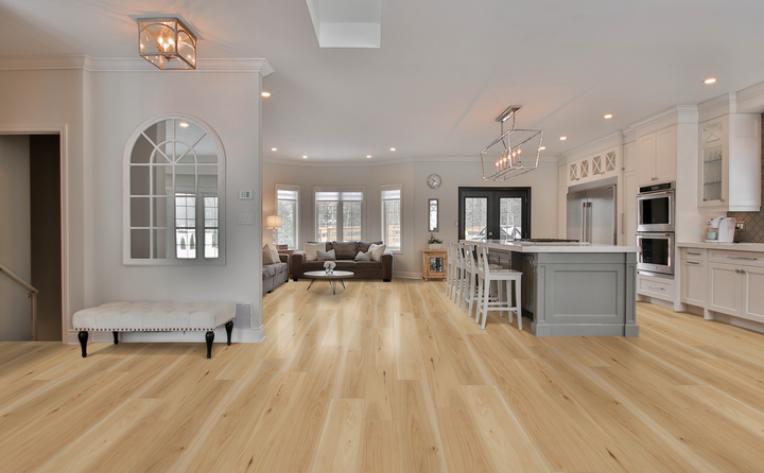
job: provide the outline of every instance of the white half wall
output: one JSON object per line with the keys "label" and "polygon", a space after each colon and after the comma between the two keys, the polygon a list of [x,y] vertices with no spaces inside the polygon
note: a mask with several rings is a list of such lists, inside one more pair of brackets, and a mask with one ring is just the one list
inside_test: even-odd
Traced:
{"label": "white half wall", "polygon": [[[27,282],[31,281],[31,234],[29,136],[0,135],[0,263],[12,271]],[[24,289],[4,275],[0,273],[0,341],[17,340],[30,340],[32,336],[30,301]]]}
{"label": "white half wall", "polygon": [[[497,182],[486,182],[482,180],[479,160],[443,160],[402,161],[391,163],[325,163],[315,162],[283,163],[276,161],[264,162],[263,199],[263,212],[265,216],[275,213],[275,189],[277,185],[299,186],[300,192],[300,244],[314,240],[314,211],[313,192],[315,187],[363,187],[365,191],[365,240],[381,240],[380,192],[382,187],[390,185],[402,185],[403,229],[402,251],[394,258],[394,272],[397,277],[421,277],[421,251],[426,248],[429,235],[427,228],[428,198],[438,198],[440,206],[440,232],[435,235],[446,242],[456,241],[458,237],[458,187],[531,187],[532,222],[531,227],[533,237],[553,238],[557,236],[557,205],[558,183],[556,162],[544,162],[537,170],[507,181]],[[440,189],[432,190],[426,184],[427,176],[435,172],[443,178]],[[265,230],[263,234],[265,241],[270,241],[271,231]]]}

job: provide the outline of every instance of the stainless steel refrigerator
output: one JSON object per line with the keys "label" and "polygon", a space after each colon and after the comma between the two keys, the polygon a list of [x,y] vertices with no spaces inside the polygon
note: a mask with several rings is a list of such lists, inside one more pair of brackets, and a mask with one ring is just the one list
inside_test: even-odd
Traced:
{"label": "stainless steel refrigerator", "polygon": [[616,218],[616,185],[578,192],[568,193],[567,198],[567,238],[595,244],[616,244]]}

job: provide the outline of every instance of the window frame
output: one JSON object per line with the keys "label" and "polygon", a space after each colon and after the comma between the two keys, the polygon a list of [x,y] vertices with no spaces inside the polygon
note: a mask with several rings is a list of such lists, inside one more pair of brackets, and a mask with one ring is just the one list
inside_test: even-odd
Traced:
{"label": "window frame", "polygon": [[[386,250],[389,250],[394,253],[399,254],[403,253],[404,241],[404,228],[403,185],[384,185],[380,187],[380,221],[381,225],[380,230],[381,241],[383,241],[386,246]],[[384,205],[386,200],[394,200],[392,199],[384,199],[384,191],[399,190],[399,216],[400,220],[399,224],[400,228],[400,247],[390,247],[385,239],[386,233],[385,210]]]}
{"label": "window frame", "polygon": [[[320,242],[319,235],[319,223],[318,206],[317,193],[324,192],[336,192],[340,193],[347,192],[358,192],[362,194],[361,207],[361,235],[360,240],[366,240],[367,232],[367,197],[365,187],[353,187],[335,186],[333,187],[314,187],[312,196],[313,200],[313,220],[314,228],[313,237],[315,242]],[[338,202],[337,240],[341,242],[345,241],[343,231],[344,224],[343,217],[343,202],[340,198]]]}
{"label": "window frame", "polygon": [[[123,227],[123,266],[177,266],[226,265],[226,155],[222,141],[216,131],[209,124],[197,117],[185,114],[174,113],[155,117],[145,121],[137,127],[126,143],[123,156],[123,187],[122,191],[123,201],[122,219]],[[140,228],[131,226],[131,197],[131,170],[133,166],[147,166],[131,162],[133,150],[140,137],[152,126],[167,120],[172,120],[189,122],[199,128],[214,141],[217,151],[217,183],[215,195],[218,199],[218,258],[208,258],[204,257],[204,198],[213,195],[203,188],[197,188],[195,194],[197,200],[196,219],[196,234],[202,236],[201,241],[197,241],[197,256],[193,259],[177,258],[175,243],[176,235],[175,195],[179,192],[174,188],[166,196],[168,201],[172,201],[171,212],[166,216],[168,225],[162,228],[168,232],[167,237],[173,242],[171,254],[164,258],[154,258],[149,252],[149,258],[133,258],[131,252],[131,231]],[[153,223],[150,218],[148,230],[153,233]]]}
{"label": "window frame", "polygon": [[[290,250],[296,250],[300,248],[300,223],[301,211],[300,207],[301,195],[300,187],[296,185],[276,184],[274,191],[274,201],[275,205],[274,214],[278,215],[279,203],[278,191],[281,190],[296,192],[295,216],[294,229],[294,238],[295,246],[287,248]],[[276,244],[280,244],[277,240]]]}

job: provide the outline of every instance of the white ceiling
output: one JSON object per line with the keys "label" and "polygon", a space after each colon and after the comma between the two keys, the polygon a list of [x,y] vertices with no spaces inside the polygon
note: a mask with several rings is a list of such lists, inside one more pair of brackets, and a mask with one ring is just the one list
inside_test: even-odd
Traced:
{"label": "white ceiling", "polygon": [[[277,71],[265,79],[265,87],[274,94],[264,105],[264,146],[278,146],[279,152],[265,154],[292,160],[305,153],[312,159],[363,159],[367,153],[378,159],[476,155],[497,133],[493,118],[512,102],[524,105],[518,125],[543,128],[549,155],[560,153],[677,104],[695,103],[764,80],[764,2],[757,0],[582,0],[574,1],[556,0],[385,0],[382,9],[382,45],[380,49],[319,49],[305,0],[171,0],[0,0],[0,54],[88,54],[94,56],[131,56],[136,54],[136,27],[132,18],[160,13],[180,15],[200,35],[199,57],[266,57]],[[704,76],[719,76],[719,83],[711,87],[702,85]],[[605,111],[615,113],[613,121],[602,120]],[[562,133],[570,137],[564,144],[557,140]]]}

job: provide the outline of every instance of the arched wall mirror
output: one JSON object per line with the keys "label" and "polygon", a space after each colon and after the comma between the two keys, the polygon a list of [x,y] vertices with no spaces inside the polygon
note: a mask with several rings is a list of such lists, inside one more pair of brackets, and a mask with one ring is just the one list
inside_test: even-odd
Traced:
{"label": "arched wall mirror", "polygon": [[125,180],[126,184],[124,208],[125,227],[124,260],[126,264],[157,264],[210,263],[219,264],[224,262],[225,170],[225,157],[222,144],[213,130],[194,119],[185,117],[172,117],[157,121],[138,130],[128,143],[125,159]]}

